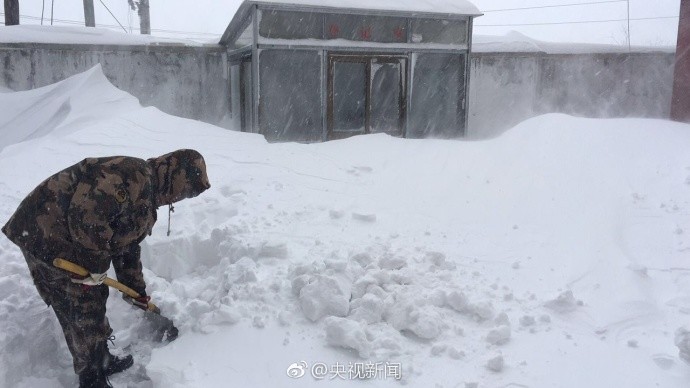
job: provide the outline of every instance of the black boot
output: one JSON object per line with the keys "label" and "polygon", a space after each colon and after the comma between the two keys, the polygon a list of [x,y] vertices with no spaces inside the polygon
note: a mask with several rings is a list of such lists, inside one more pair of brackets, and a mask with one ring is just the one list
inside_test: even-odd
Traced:
{"label": "black boot", "polygon": [[113,388],[108,381],[104,372],[102,369],[98,368],[96,369],[92,368],[82,372],[79,376],[79,388]]}
{"label": "black boot", "polygon": [[105,365],[104,372],[106,376],[109,376],[123,371],[129,368],[133,365],[133,359],[132,355],[127,355],[123,357],[118,357],[113,355],[108,352],[106,356],[107,359]]}
{"label": "black boot", "polygon": [[[133,365],[133,359],[132,355],[127,355],[123,357],[118,357],[111,354],[108,349],[107,342],[108,341],[104,341],[103,348],[104,349],[103,368],[105,376],[110,376],[116,373],[121,372],[129,368]],[[109,338],[112,340],[114,337]]]}

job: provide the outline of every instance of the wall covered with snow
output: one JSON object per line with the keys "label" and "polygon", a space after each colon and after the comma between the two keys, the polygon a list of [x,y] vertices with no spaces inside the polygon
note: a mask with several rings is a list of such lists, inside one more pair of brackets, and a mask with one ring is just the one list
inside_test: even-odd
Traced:
{"label": "wall covered with snow", "polygon": [[522,121],[535,115],[535,102],[539,96],[537,88],[539,63],[538,56],[531,54],[508,54],[482,55],[472,54],[470,65],[469,108],[467,136],[476,138],[491,137]]}
{"label": "wall covered with snow", "polygon": [[0,61],[2,68],[0,75],[0,85],[16,91],[26,90],[46,86],[87,70],[100,63],[106,76],[117,87],[137,97],[143,106],[154,106],[169,114],[216,124],[221,123],[229,110],[229,96],[225,56],[224,51],[217,47],[201,47],[142,45],[138,46],[100,45],[32,44],[2,44],[0,48]]}
{"label": "wall covered with snow", "polygon": [[577,116],[603,118],[637,117],[660,118],[669,118],[673,79],[674,54],[666,52],[549,54],[541,52],[525,53],[472,53],[470,82],[468,135],[477,139],[494,136],[526,119],[545,113],[564,113]]}
{"label": "wall covered with snow", "polygon": [[[540,114],[555,112],[587,117],[638,117],[665,118],[669,116],[673,76],[674,53],[665,52],[604,53],[488,52],[472,53],[470,80],[468,137],[485,138],[494,136],[524,120]],[[39,44],[2,44],[0,48],[0,86],[14,90],[25,90],[47,85],[84,71],[100,62],[106,75],[113,84],[138,98],[144,106],[154,106],[169,114],[230,127],[229,110],[229,84],[224,51],[219,46],[203,46],[199,47],[147,45],[120,46]]]}

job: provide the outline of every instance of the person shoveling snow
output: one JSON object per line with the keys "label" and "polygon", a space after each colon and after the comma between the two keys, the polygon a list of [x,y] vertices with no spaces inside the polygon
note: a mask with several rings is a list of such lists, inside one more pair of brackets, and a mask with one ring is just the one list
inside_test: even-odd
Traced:
{"label": "person shoveling snow", "polygon": [[[142,310],[152,310],[142,272],[140,244],[146,236],[151,234],[159,206],[172,204],[186,198],[196,197],[210,187],[204,159],[197,151],[185,149],[147,160],[123,156],[95,158],[88,158],[47,178],[26,197],[1,231],[22,250],[35,285],[44,302],[52,307],[63,330],[68,347],[72,355],[75,373],[79,375],[80,387],[110,387],[107,377],[131,367],[133,363],[133,356],[117,357],[110,354],[107,343],[112,331],[106,316],[106,302],[109,293],[105,275],[112,261],[119,282],[129,287],[133,292],[123,298]],[[164,329],[170,341],[176,336],[177,330],[169,319],[157,316],[168,325]],[[74,268],[86,270],[79,276]]]}

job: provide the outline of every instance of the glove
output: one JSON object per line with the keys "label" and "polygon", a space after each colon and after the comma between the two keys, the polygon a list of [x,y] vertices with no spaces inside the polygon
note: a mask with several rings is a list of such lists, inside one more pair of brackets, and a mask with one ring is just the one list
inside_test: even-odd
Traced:
{"label": "glove", "polygon": [[85,286],[96,286],[101,285],[106,278],[108,273],[97,274],[99,273],[91,273],[87,276],[83,277],[75,275],[70,277],[71,282],[81,284]]}
{"label": "glove", "polygon": [[131,304],[134,306],[146,311],[148,310],[148,304],[151,298],[150,296],[144,295],[143,295],[138,298],[133,298],[125,294],[123,294],[123,298],[126,302]]}

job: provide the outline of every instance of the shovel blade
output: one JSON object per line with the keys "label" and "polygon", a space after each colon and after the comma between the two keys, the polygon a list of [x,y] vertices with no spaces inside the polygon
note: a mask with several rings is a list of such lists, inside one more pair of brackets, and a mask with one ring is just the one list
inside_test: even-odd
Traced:
{"label": "shovel blade", "polygon": [[157,342],[170,342],[176,339],[179,333],[178,329],[174,325],[172,320],[159,314],[157,314],[151,311],[147,311],[144,315],[147,328],[150,333],[153,340]]}

